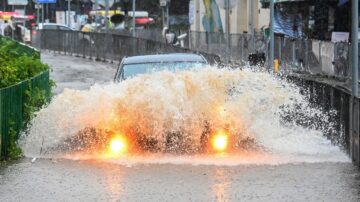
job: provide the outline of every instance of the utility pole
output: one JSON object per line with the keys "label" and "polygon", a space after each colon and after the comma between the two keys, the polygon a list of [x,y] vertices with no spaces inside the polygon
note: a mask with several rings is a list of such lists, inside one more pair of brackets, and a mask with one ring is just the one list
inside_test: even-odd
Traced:
{"label": "utility pole", "polygon": [[105,0],[105,17],[106,29],[106,33],[110,32],[109,31],[109,17],[108,19],[109,15],[109,0]]}
{"label": "utility pole", "polygon": [[44,5],[46,4],[42,4],[41,9],[42,7],[42,15],[41,13],[42,17],[42,23],[44,23]]}
{"label": "utility pole", "polygon": [[169,27],[169,7],[171,0],[161,0],[159,1],[162,13],[162,26],[165,27]]}
{"label": "utility pole", "polygon": [[230,0],[226,0],[225,2],[226,16],[226,20],[225,18],[226,24],[225,22],[226,26],[226,53],[227,57],[226,57],[228,64],[230,61],[230,53],[231,55],[230,50]]}
{"label": "utility pole", "polygon": [[39,25],[40,21],[40,5],[37,0],[37,25]]}
{"label": "utility pole", "polygon": [[136,4],[136,0],[133,0],[132,5],[133,24],[132,36],[135,37],[136,35],[136,29],[135,31],[136,25],[135,18]]}
{"label": "utility pole", "polygon": [[[352,0],[352,30],[351,37],[352,59],[352,93],[350,111],[351,111],[350,122],[350,155],[355,163],[356,161],[356,154],[359,154],[359,146],[358,142],[359,134],[359,103],[357,99],[359,96],[358,79],[359,81],[358,61],[358,41],[359,43],[358,36],[358,29],[359,25],[358,14],[358,0]],[[360,162],[357,162],[359,164]]]}
{"label": "utility pole", "polygon": [[270,67],[273,71],[274,69],[274,37],[274,0],[271,0],[270,3],[270,37],[270,46],[269,63],[269,69]]}
{"label": "utility pole", "polygon": [[248,33],[252,35],[254,34],[254,1],[252,0],[248,0]]}
{"label": "utility pole", "polygon": [[70,18],[71,4],[71,0],[68,0],[68,10],[67,19],[67,23],[68,27],[72,26],[70,24]]}
{"label": "utility pole", "polygon": [[[97,11],[98,7],[98,0],[95,0],[95,22],[97,27],[98,13]],[[94,19],[93,18],[93,20],[94,20]]]}
{"label": "utility pole", "polygon": [[359,25],[358,16],[358,0],[352,0],[352,34],[351,38],[352,50],[352,93],[353,97],[357,97],[359,96],[358,81],[358,56],[359,58],[358,51],[358,23]]}
{"label": "utility pole", "polygon": [[166,26],[169,27],[169,9],[171,0],[167,0],[166,11]]}

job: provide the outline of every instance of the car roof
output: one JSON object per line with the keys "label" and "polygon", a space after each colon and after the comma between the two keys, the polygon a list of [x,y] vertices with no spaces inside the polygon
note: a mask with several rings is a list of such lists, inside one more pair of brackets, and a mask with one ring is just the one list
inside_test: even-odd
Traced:
{"label": "car roof", "polygon": [[204,58],[204,57],[198,54],[188,53],[170,53],[172,54],[167,54],[149,55],[135,56],[124,58],[123,62],[122,62],[124,65],[129,64],[156,63],[177,62],[192,62],[207,63],[207,62]]}

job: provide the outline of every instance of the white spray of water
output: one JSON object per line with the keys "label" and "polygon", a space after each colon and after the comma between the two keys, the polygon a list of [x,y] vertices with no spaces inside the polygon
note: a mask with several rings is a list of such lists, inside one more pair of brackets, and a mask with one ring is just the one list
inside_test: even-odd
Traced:
{"label": "white spray of water", "polygon": [[[268,73],[256,72],[248,70],[235,70],[208,68],[200,70],[173,73],[169,72],[161,72],[135,77],[119,84],[95,85],[89,90],[82,91],[66,89],[63,93],[55,97],[48,107],[41,110],[33,121],[27,135],[23,135],[19,143],[27,157],[52,157],[61,155],[61,151],[55,149],[67,139],[72,137],[85,128],[90,127],[106,129],[128,133],[144,134],[148,137],[154,138],[160,142],[160,146],[164,147],[166,133],[180,131],[190,139],[191,144],[188,149],[199,147],[201,135],[204,130],[204,122],[209,123],[212,128],[221,128],[225,126],[239,140],[249,138],[254,139],[259,147],[259,151],[248,153],[241,151],[216,158],[210,155],[173,156],[165,154],[142,157],[131,156],[114,160],[119,163],[180,163],[203,164],[231,165],[244,164],[270,164],[294,162],[320,162],[324,161],[341,162],[349,161],[345,154],[336,146],[331,145],[330,141],[325,138],[322,131],[291,124],[283,124],[281,113],[281,107],[286,107],[288,111],[295,110],[295,106],[301,105],[304,113],[310,115],[315,114],[320,115],[321,111],[309,107],[306,98],[299,93],[299,89],[292,84],[276,78]],[[65,154],[61,157],[77,159],[98,158],[90,155],[74,155]],[[322,128],[332,127],[330,123]],[[326,119],[326,115],[321,115]]]}

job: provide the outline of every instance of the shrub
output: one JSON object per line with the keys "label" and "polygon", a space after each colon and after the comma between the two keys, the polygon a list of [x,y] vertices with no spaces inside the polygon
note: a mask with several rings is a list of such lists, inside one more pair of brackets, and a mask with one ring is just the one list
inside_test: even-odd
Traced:
{"label": "shrub", "polygon": [[21,47],[17,42],[10,40],[5,41],[2,38],[2,44],[0,47],[0,88],[7,87],[18,83],[22,81],[30,78],[44,71],[49,69],[48,65],[41,63],[41,62],[38,56],[38,53],[34,51],[32,55],[21,50],[24,50],[16,47]]}
{"label": "shrub", "polygon": [[[17,101],[2,97],[2,101],[7,103],[7,106],[11,105],[18,109],[23,109],[13,111],[8,109],[3,111],[0,115],[6,118],[2,124],[4,128],[0,128],[1,132],[0,134],[7,138],[6,146],[0,153],[0,159],[1,159],[1,154],[5,155],[2,158],[9,159],[16,159],[22,156],[21,150],[16,143],[20,133],[20,131],[26,130],[27,125],[34,116],[35,112],[39,110],[44,105],[49,101],[51,95],[49,89],[54,86],[54,82],[48,79],[48,73],[44,84],[34,84],[33,80],[29,80],[36,76],[49,70],[48,65],[41,63],[39,52],[29,47],[20,44],[10,39],[6,38],[0,36],[0,89],[18,84],[24,81],[28,81],[19,85],[26,85],[25,89],[17,86],[11,87],[11,89],[16,89],[17,94],[24,98]],[[4,89],[4,91],[10,89]]]}

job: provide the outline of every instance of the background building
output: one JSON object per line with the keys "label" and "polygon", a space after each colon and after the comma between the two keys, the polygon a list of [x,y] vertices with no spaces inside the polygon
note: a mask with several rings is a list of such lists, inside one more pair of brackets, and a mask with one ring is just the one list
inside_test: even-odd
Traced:
{"label": "background building", "polygon": [[[351,0],[275,0],[275,32],[287,36],[292,37],[313,38],[323,40],[330,40],[333,32],[349,32],[351,25]],[[263,8],[268,8],[270,0],[260,0]]]}
{"label": "background building", "polygon": [[[251,33],[260,31],[262,27],[267,27],[269,24],[269,8],[262,8],[260,2],[256,0],[230,0],[229,25],[230,29],[230,33]],[[191,31],[221,32],[224,32],[226,25],[226,11],[225,6],[226,0],[191,0],[189,4],[189,18],[191,26]]]}

